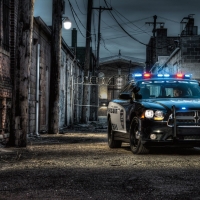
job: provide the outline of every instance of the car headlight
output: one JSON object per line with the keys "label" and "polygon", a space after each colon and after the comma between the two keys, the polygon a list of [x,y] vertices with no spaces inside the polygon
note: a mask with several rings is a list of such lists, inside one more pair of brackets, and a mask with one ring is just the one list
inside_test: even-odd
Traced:
{"label": "car headlight", "polygon": [[154,112],[153,110],[146,110],[145,113],[145,117],[151,119],[149,118],[154,118],[154,120],[163,120],[164,119],[164,115],[163,111],[160,111],[158,110]]}
{"label": "car headlight", "polygon": [[154,114],[154,111],[152,110],[146,110],[145,113],[145,117],[148,118],[153,118]]}
{"label": "car headlight", "polygon": [[155,110],[154,116],[154,120],[163,120],[164,119],[164,115],[163,111],[161,111],[157,110],[156,112]]}

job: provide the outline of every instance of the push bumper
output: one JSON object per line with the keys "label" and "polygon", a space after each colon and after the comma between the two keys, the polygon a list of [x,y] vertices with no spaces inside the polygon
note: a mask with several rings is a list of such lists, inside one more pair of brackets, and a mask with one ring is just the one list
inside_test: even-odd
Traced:
{"label": "push bumper", "polygon": [[[166,146],[187,147],[199,147],[200,145],[200,115],[197,122],[194,121],[195,117],[191,116],[191,113],[195,113],[199,112],[200,114],[200,111],[194,111],[190,112],[189,120],[187,120],[188,116],[187,112],[183,113],[180,113],[180,111],[176,112],[176,110],[174,106],[172,106],[172,114],[168,121],[161,121],[163,122],[144,120],[142,123],[142,127],[144,127],[142,132],[143,134],[141,135],[142,141],[140,142],[146,146]],[[156,135],[156,139],[150,139],[151,134],[155,134]]]}

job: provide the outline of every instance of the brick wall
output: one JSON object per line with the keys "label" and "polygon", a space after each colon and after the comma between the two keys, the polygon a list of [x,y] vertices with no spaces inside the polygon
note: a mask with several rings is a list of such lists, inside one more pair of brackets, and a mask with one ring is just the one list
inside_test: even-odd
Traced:
{"label": "brick wall", "polygon": [[10,124],[11,108],[12,88],[11,82],[10,65],[10,54],[9,50],[5,50],[2,45],[3,35],[3,5],[1,0],[0,3],[0,139],[4,138],[8,136],[7,133],[11,132],[10,131]]}
{"label": "brick wall", "polygon": [[[32,63],[30,71],[30,80],[29,101],[29,133],[30,133],[34,134],[36,130],[35,131],[36,124],[36,120],[38,120],[39,126],[39,131],[46,131],[48,128],[48,107],[49,85],[49,77],[51,48],[50,41],[50,37],[41,26],[42,25],[38,24],[36,20],[34,20],[33,36],[32,55]],[[39,59],[39,119],[36,119],[36,94],[37,72],[37,59]],[[38,44],[40,47],[39,53],[38,50]]]}
{"label": "brick wall", "polygon": [[[0,140],[3,136],[4,134],[10,132],[10,112],[11,106],[12,90],[10,76],[10,54],[4,50],[0,47],[0,116]],[[2,133],[3,135],[1,135]]]}
{"label": "brick wall", "polygon": [[181,40],[181,44],[182,60],[181,67],[183,72],[187,73],[191,73],[193,78],[196,79],[200,80],[200,36],[194,36],[192,37],[182,37]]}
{"label": "brick wall", "polygon": [[176,53],[171,55],[165,64],[163,68],[164,73],[165,72],[174,73],[180,72],[190,74],[192,74],[192,78],[199,80],[200,80],[200,36],[194,36],[192,37],[188,36],[184,36],[186,37],[181,37],[180,42],[180,48]]}

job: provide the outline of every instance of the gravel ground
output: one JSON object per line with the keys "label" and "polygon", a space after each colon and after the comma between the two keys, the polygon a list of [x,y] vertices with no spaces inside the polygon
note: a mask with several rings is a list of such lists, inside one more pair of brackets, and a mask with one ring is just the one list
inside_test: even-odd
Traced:
{"label": "gravel ground", "polygon": [[91,133],[83,132],[68,132],[68,133],[56,135],[49,135],[45,134],[38,138],[28,138],[28,147],[23,149],[15,148],[4,148],[1,144],[0,149],[0,199],[22,200],[23,199],[53,199],[82,200],[93,199],[98,200],[102,199],[117,200],[127,200],[131,199],[146,200],[150,199],[183,200],[189,199],[196,200],[200,199],[200,149],[158,149],[153,151],[147,155],[136,155],[132,154],[128,145],[124,143],[121,149],[109,149],[107,145],[106,133],[102,132]]}

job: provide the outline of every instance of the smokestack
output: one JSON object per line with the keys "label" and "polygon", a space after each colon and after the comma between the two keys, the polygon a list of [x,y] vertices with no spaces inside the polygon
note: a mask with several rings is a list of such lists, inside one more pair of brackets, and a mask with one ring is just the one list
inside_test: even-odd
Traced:
{"label": "smokestack", "polygon": [[73,47],[77,46],[77,32],[76,28],[73,28],[72,31],[72,41],[70,42],[72,42],[71,46]]}

